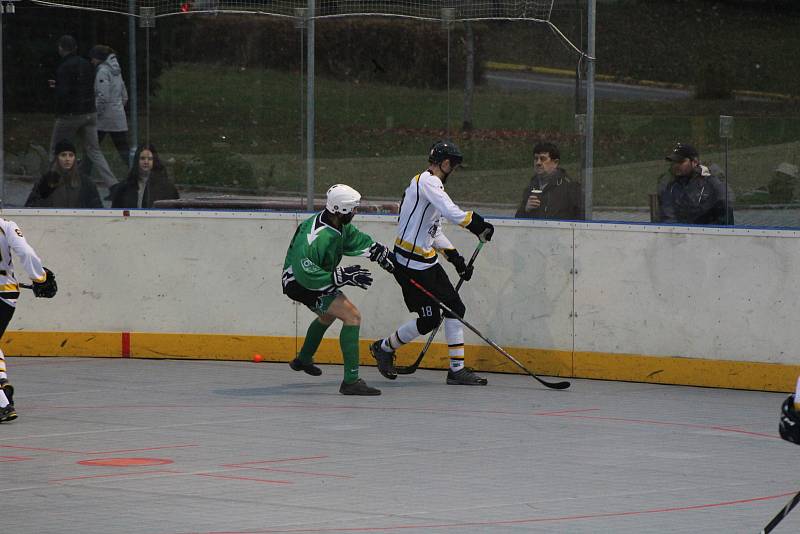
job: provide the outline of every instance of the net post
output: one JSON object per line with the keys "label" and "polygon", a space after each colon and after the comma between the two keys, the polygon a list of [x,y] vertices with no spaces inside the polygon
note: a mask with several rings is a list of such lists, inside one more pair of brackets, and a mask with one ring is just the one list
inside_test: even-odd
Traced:
{"label": "net post", "polygon": [[725,191],[725,223],[730,225],[729,215],[731,210],[729,208],[729,196],[728,192],[729,174],[728,164],[729,160],[729,142],[733,134],[733,116],[724,115],[720,115],[719,120],[719,137],[724,140],[724,169],[725,177],[724,181]]}

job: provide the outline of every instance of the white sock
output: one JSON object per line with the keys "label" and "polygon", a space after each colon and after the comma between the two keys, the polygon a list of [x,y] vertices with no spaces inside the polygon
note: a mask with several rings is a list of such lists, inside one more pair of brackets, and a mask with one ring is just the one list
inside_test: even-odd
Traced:
{"label": "white sock", "polygon": [[391,352],[395,351],[405,344],[409,343],[421,335],[417,328],[417,320],[415,319],[404,324],[394,333],[382,341],[382,349]]}
{"label": "white sock", "polygon": [[9,402],[3,390],[1,388],[0,391],[0,408],[5,408],[9,403]]}
{"label": "white sock", "polygon": [[445,335],[448,345],[450,361],[450,368],[452,372],[457,372],[464,368],[464,346],[463,325],[456,319],[444,318]]}

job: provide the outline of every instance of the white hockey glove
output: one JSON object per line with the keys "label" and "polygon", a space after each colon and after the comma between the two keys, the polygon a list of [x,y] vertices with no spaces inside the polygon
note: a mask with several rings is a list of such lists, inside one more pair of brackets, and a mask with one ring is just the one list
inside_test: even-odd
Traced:
{"label": "white hockey glove", "polygon": [[337,287],[342,287],[346,285],[350,285],[366,289],[372,284],[373,280],[371,274],[367,269],[363,269],[359,264],[353,266],[343,267],[339,266],[332,272],[333,284]]}

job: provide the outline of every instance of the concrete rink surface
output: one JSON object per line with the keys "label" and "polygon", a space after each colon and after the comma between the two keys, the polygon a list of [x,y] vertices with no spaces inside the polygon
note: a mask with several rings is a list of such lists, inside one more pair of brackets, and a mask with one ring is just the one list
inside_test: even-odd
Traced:
{"label": "concrete rink surface", "polygon": [[[800,487],[798,446],[782,441],[776,432],[783,394],[573,379],[570,390],[549,391],[528,376],[488,374],[488,387],[447,386],[444,371],[423,370],[388,382],[372,367],[362,366],[361,377],[384,392],[380,397],[348,397],[338,394],[343,368],[328,364],[319,378],[291,371],[286,363],[72,358],[10,358],[8,366],[20,418],[0,425],[0,533],[111,534],[425,532],[563,532],[570,533],[759,532]],[[800,532],[800,510],[785,518],[774,532]]]}

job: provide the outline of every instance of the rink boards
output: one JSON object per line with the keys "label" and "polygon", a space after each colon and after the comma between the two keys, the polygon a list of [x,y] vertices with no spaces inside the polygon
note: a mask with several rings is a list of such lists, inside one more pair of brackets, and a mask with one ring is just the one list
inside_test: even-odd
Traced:
{"label": "rink boards", "polygon": [[[546,375],[779,391],[791,391],[799,371],[800,331],[795,325],[800,314],[800,285],[795,274],[800,258],[800,232],[785,230],[704,228],[495,219],[496,237],[479,253],[474,277],[461,290],[469,322],[535,372]],[[5,354],[249,360],[258,352],[268,361],[287,361],[294,356],[313,314],[289,301],[281,292],[280,277],[286,249],[298,223],[309,214],[222,212],[4,210],[3,217],[15,220],[58,279],[59,292],[55,300],[35,299],[25,292],[2,344]],[[372,364],[367,348],[369,341],[387,335],[410,317],[394,279],[364,258],[347,258],[345,263],[360,263],[373,271],[375,282],[368,292],[353,287],[344,290],[362,312],[361,363]],[[467,364],[485,371],[516,372],[518,368],[472,333],[466,332]],[[364,215],[356,218],[355,225],[385,244],[393,241],[396,216]],[[322,363],[340,363],[337,325],[330,329],[316,359]],[[471,254],[477,242],[469,232],[448,224],[444,230],[465,257]],[[441,333],[422,366],[445,367],[446,347]],[[421,338],[397,355],[400,365],[415,360],[425,339]]]}

